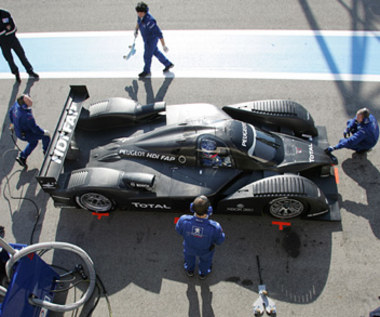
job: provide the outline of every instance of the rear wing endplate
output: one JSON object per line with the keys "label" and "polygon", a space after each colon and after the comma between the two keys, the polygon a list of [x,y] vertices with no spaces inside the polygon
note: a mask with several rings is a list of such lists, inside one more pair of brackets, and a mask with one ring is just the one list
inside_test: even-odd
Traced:
{"label": "rear wing endplate", "polygon": [[48,191],[56,189],[58,185],[58,178],[62,170],[67,152],[70,146],[70,142],[74,133],[82,108],[82,104],[89,96],[86,86],[81,85],[79,86],[70,86],[70,91],[65,105],[58,122],[39,173],[37,179],[43,190]]}

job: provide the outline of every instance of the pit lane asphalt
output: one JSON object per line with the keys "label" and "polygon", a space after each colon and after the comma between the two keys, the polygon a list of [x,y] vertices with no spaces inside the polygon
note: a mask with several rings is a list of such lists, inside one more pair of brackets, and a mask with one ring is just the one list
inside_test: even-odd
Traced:
{"label": "pit lane asphalt", "polygon": [[[174,230],[174,218],[177,214],[138,212],[118,212],[100,220],[83,211],[55,209],[48,195],[42,192],[34,177],[41,165],[42,155],[40,146],[30,155],[28,172],[19,172],[20,168],[13,160],[17,153],[7,130],[9,122],[6,114],[16,95],[28,90],[34,99],[34,113],[40,126],[53,131],[71,84],[87,84],[92,102],[111,96],[131,97],[142,103],[163,100],[170,104],[201,102],[213,103],[219,106],[251,100],[282,98],[294,100],[304,105],[311,113],[317,125],[326,125],[331,144],[337,142],[347,119],[353,116],[359,104],[367,106],[380,119],[380,83],[277,80],[214,79],[155,79],[144,81],[130,79],[65,79],[25,81],[19,86],[8,80],[0,81],[0,110],[3,126],[0,142],[2,155],[1,188],[3,193],[8,175],[13,196],[25,196],[36,200],[43,212],[33,241],[68,241],[83,247],[91,256],[110,296],[114,316],[252,316],[251,305],[257,297],[258,274],[256,264],[256,254],[260,255],[263,279],[272,297],[276,302],[279,316],[367,316],[369,311],[379,306],[380,217],[378,212],[380,183],[378,146],[364,159],[353,159],[349,151],[343,150],[336,152],[339,162],[342,223],[331,223],[295,220],[290,229],[283,231],[272,225],[270,217],[229,216],[213,215],[221,223],[227,235],[227,240],[216,252],[213,275],[203,282],[185,277],[181,268],[182,263],[181,240]],[[379,30],[379,16],[375,14],[369,1],[351,3],[342,1],[333,2],[324,0],[312,3],[305,1],[288,1],[281,6],[276,6],[277,1],[242,1],[235,4],[228,1],[208,2],[192,1],[180,6],[175,1],[164,1],[150,7],[162,29],[226,28],[305,29],[313,28],[348,30],[356,29]],[[133,27],[135,22],[134,3],[127,4],[121,1],[108,1],[108,9],[102,1],[84,1],[73,10],[74,1],[33,1],[33,6],[27,1],[4,1],[2,5],[14,14],[20,32],[61,31],[119,30]],[[1,200],[1,223],[5,226],[7,242],[28,243],[36,213],[30,203],[12,200],[8,203],[3,196]],[[103,298],[93,316],[107,316],[107,308]],[[56,255],[55,262],[69,266],[76,262]]]}

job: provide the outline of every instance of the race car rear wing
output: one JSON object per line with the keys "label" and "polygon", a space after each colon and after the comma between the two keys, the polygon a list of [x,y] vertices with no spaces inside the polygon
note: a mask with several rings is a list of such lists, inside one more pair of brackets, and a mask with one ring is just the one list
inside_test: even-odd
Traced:
{"label": "race car rear wing", "polygon": [[70,86],[70,91],[65,105],[58,122],[42,165],[37,179],[43,190],[46,191],[52,190],[57,188],[58,178],[62,170],[67,152],[82,109],[82,104],[89,96],[86,86]]}

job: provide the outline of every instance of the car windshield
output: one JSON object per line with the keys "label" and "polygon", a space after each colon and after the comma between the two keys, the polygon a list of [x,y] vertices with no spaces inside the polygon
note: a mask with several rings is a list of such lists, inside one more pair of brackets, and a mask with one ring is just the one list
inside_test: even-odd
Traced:
{"label": "car windshield", "polygon": [[253,126],[253,125],[238,121],[233,121],[231,125],[231,139],[235,146],[241,151],[245,152],[250,157],[264,163],[273,163],[277,164],[281,162],[283,157],[282,142],[280,138],[273,134],[259,130]]}
{"label": "car windshield", "polygon": [[268,133],[256,129],[256,142],[253,153],[248,153],[249,155],[262,160],[267,161],[279,163],[276,159],[278,157],[279,151],[281,147],[281,140],[277,137]]}

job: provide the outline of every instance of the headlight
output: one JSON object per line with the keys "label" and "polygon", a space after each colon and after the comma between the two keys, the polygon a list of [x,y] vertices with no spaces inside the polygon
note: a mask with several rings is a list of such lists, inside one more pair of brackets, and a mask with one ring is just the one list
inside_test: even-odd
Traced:
{"label": "headlight", "polygon": [[324,165],[326,166],[322,166],[321,169],[320,176],[323,177],[328,177],[332,175],[334,175],[333,167],[329,165]]}

